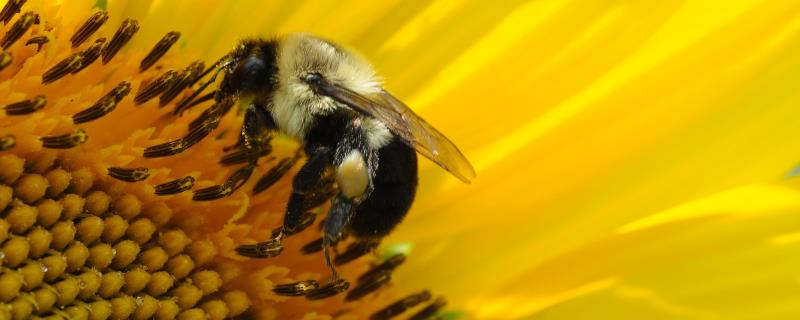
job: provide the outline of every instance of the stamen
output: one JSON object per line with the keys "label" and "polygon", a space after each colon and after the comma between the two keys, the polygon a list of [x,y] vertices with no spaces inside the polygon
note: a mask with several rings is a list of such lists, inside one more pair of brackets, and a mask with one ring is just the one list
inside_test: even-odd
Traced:
{"label": "stamen", "polygon": [[321,251],[323,247],[323,237],[322,239],[321,237],[317,239],[312,241],[305,245],[301,248],[301,252],[306,255],[312,254]]}
{"label": "stamen", "polygon": [[166,34],[155,46],[140,63],[140,72],[145,71],[158,61],[174,44],[179,39],[181,34],[175,31],[173,31]]}
{"label": "stamen", "polygon": [[224,156],[219,162],[222,166],[229,166],[246,163],[248,161],[253,157],[260,158],[266,156],[271,153],[271,145],[266,145],[256,152],[247,149],[235,151]]}
{"label": "stamen", "polygon": [[193,196],[193,200],[198,201],[208,201],[218,199],[230,195],[244,184],[249,178],[253,171],[254,166],[248,165],[239,169],[230,176],[226,182],[220,185],[213,186],[197,190]]}
{"label": "stamen", "polygon": [[197,79],[204,69],[204,63],[201,61],[195,61],[180,73],[177,80],[172,84],[172,86],[161,95],[159,106],[163,107],[170,102],[186,88]]}
{"label": "stamen", "polygon": [[[177,154],[192,146],[206,137],[219,125],[220,118],[216,117],[208,117],[197,126],[193,127],[190,124],[190,132],[185,137],[158,145],[149,147],[145,149],[144,156],[152,158],[155,157],[163,157]],[[227,100],[219,103],[233,104],[232,100]]]}
{"label": "stamen", "polygon": [[242,256],[253,258],[265,258],[276,257],[282,253],[283,247],[279,239],[270,239],[270,240],[249,245],[240,245],[235,249],[238,254]]}
{"label": "stamen", "polygon": [[102,60],[103,64],[107,64],[119,51],[135,34],[139,29],[138,21],[131,19],[126,19],[114,35],[111,40],[102,52]]}
{"label": "stamen", "polygon": [[211,100],[217,96],[218,92],[217,90],[210,92],[194,100],[187,105],[184,110],[188,109],[207,101]]}
{"label": "stamen", "polygon": [[46,103],[46,99],[44,95],[39,95],[31,99],[25,100],[4,106],[5,114],[12,116],[26,115],[42,109]]}
{"label": "stamen", "polygon": [[278,229],[283,231],[284,236],[290,236],[301,232],[313,224],[317,217],[317,214],[313,212],[305,212],[300,218],[296,227],[291,229],[284,227]]}
{"label": "stamen", "polygon": [[9,65],[10,65],[13,60],[13,58],[10,52],[3,52],[1,53],[0,54],[0,71],[2,70]]}
{"label": "stamen", "polygon": [[406,311],[418,305],[431,299],[432,294],[427,290],[413,294],[401,299],[378,311],[372,314],[369,319],[372,320],[387,320],[401,314]]}
{"label": "stamen", "polygon": [[286,158],[281,160],[257,181],[254,186],[252,190],[254,195],[264,191],[273,185],[289,171],[294,165],[297,161],[298,157],[293,157],[291,158]]}
{"label": "stamen", "polygon": [[345,298],[346,301],[351,301],[359,299],[375,291],[386,284],[391,280],[391,272],[383,272],[360,283],[354,288],[350,290],[347,294]]}
{"label": "stamen", "polygon": [[37,46],[37,52],[39,52],[44,44],[48,43],[50,39],[46,36],[35,36],[37,37],[33,37],[26,41],[25,45],[28,46],[26,45],[36,44]]}
{"label": "stamen", "polygon": [[108,167],[108,174],[112,177],[116,179],[128,182],[134,182],[141,181],[150,176],[149,169],[143,167],[135,168]]}
{"label": "stamen", "polygon": [[128,95],[131,89],[130,82],[124,81],[119,84],[92,106],[74,115],[73,116],[73,123],[78,124],[98,119],[114,110],[116,106],[124,97]]}
{"label": "stamen", "polygon": [[317,300],[326,298],[331,297],[342,292],[346,291],[349,287],[349,282],[343,279],[338,279],[337,281],[331,282],[320,288],[309,293],[306,298],[310,300]]}
{"label": "stamen", "polygon": [[82,59],[80,67],[71,72],[74,74],[82,70],[90,65],[97,60],[100,56],[104,45],[106,41],[106,38],[98,38],[93,44],[82,52]]}
{"label": "stamen", "polygon": [[172,85],[172,82],[176,80],[178,75],[177,71],[170,70],[155,80],[144,86],[140,88],[134,99],[134,103],[137,105],[140,105],[159,95]]}
{"label": "stamen", "polygon": [[369,242],[357,242],[351,243],[343,253],[337,255],[334,260],[334,264],[338,266],[351,262],[356,259],[363,256],[368,253],[375,249],[380,244],[377,242],[367,241]]}
{"label": "stamen", "polygon": [[155,187],[155,195],[168,195],[175,194],[186,191],[192,188],[195,182],[195,178],[191,176],[187,176],[182,178],[176,179],[166,183],[160,184]]}
{"label": "stamen", "polygon": [[306,280],[293,283],[278,285],[273,288],[273,292],[278,295],[287,296],[299,296],[306,295],[318,289],[319,289],[319,283],[314,280]]}
{"label": "stamen", "polygon": [[75,129],[73,132],[62,135],[41,137],[40,139],[42,142],[44,148],[63,149],[72,148],[86,142],[88,136],[83,129]]}
{"label": "stamen", "polygon": [[8,150],[12,148],[16,145],[16,138],[12,135],[7,135],[1,138],[0,139],[0,151],[4,151]]}
{"label": "stamen", "polygon": [[53,82],[61,78],[66,75],[74,72],[80,69],[82,65],[83,57],[84,59],[82,51],[69,56],[52,67],[45,72],[42,77],[42,84],[48,84]]}
{"label": "stamen", "polygon": [[4,49],[8,49],[12,45],[27,32],[30,27],[34,24],[39,24],[39,18],[38,14],[29,11],[23,14],[12,26],[5,34],[0,42],[0,46]]}
{"label": "stamen", "polygon": [[83,25],[76,31],[70,39],[73,48],[77,47],[90,37],[93,34],[107,21],[109,17],[106,10],[96,12],[85,21]]}
{"label": "stamen", "polygon": [[23,5],[25,4],[26,0],[9,0],[5,5],[0,13],[0,20],[6,25],[13,17],[13,16],[20,12]]}
{"label": "stamen", "polygon": [[200,127],[204,125],[210,121],[217,121],[230,111],[233,104],[232,100],[227,100],[223,103],[219,103],[215,104],[208,108],[195,119],[189,123],[189,129],[192,130],[196,128]]}
{"label": "stamen", "polygon": [[412,320],[422,320],[429,319],[436,313],[442,309],[447,304],[446,300],[442,297],[438,297],[435,301],[421,310],[407,319]]}
{"label": "stamen", "polygon": [[397,254],[383,261],[381,264],[377,265],[359,277],[357,281],[364,281],[373,277],[381,273],[387,272],[391,272],[399,266],[406,260],[406,256],[403,254]]}

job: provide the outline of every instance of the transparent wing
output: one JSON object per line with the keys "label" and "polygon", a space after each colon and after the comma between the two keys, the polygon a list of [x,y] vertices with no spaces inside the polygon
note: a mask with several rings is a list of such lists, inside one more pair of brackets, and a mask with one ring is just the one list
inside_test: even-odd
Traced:
{"label": "transparent wing", "polygon": [[476,177],[475,170],[458,148],[446,137],[414,112],[407,106],[388,92],[384,91],[374,96],[366,97],[345,88],[321,81],[319,82],[309,83],[317,92],[347,105],[359,112],[373,117],[384,123],[393,133],[418,152],[448,171],[463,182],[468,183]]}

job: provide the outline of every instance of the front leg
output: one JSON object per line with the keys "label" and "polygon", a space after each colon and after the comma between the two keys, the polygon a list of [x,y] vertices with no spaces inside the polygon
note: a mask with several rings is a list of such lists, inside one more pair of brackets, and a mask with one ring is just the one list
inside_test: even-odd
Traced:
{"label": "front leg", "polygon": [[281,241],[284,236],[290,235],[296,233],[303,224],[303,219],[306,208],[306,197],[312,193],[327,169],[331,166],[332,152],[329,148],[323,146],[307,148],[308,160],[305,164],[295,176],[293,182],[293,190],[288,202],[284,217],[283,226],[280,233],[272,239],[252,245],[243,245],[236,248],[238,254],[244,256],[256,258],[266,258],[276,256],[282,251]]}
{"label": "front leg", "polygon": [[259,150],[269,143],[271,137],[271,133],[275,128],[275,124],[267,110],[263,107],[255,104],[250,104],[245,112],[241,136],[247,157],[247,164],[234,172],[223,184],[197,190],[193,196],[193,200],[198,201],[207,201],[217,199],[231,194],[246,183],[256,166],[259,155]]}

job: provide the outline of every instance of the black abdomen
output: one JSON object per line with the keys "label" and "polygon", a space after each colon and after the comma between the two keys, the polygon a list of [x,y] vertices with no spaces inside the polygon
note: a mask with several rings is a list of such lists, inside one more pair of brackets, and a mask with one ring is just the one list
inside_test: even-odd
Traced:
{"label": "black abdomen", "polygon": [[395,138],[390,143],[379,150],[379,162],[377,174],[373,180],[374,189],[370,196],[359,205],[350,223],[350,227],[353,235],[360,238],[379,238],[388,235],[403,219],[412,205],[415,195],[418,180],[417,163],[417,156],[415,150]]}

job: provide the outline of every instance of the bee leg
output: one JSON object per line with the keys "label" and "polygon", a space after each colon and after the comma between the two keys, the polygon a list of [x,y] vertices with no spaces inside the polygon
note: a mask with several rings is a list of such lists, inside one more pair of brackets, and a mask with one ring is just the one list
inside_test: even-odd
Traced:
{"label": "bee leg", "polygon": [[244,124],[241,133],[245,141],[244,145],[248,157],[247,164],[236,171],[223,184],[209,187],[198,190],[194,192],[193,200],[200,201],[205,201],[212,200],[227,196],[231,194],[246,183],[256,166],[259,154],[256,150],[263,148],[262,145],[269,142],[269,137],[271,132],[275,127],[271,117],[266,109],[252,103],[246,110],[244,118]]}
{"label": "bee leg", "polygon": [[332,282],[335,282],[339,280],[339,276],[335,268],[330,252],[332,244],[337,242],[341,236],[349,220],[355,211],[354,209],[355,205],[352,201],[339,195],[334,200],[324,225],[323,248],[326,264],[330,270],[332,275]]}

